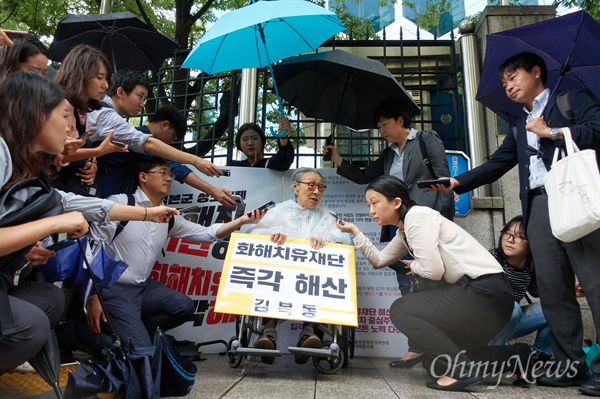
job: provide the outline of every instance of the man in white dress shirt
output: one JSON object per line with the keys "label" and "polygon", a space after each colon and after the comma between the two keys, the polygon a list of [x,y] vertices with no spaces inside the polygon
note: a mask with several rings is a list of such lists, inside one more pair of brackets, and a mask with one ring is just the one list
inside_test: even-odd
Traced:
{"label": "man in white dress shirt", "polygon": [[[178,237],[197,242],[210,242],[222,239],[245,224],[257,222],[263,217],[266,211],[256,212],[250,217],[246,214],[228,223],[216,223],[207,227],[188,221],[180,216],[175,216],[172,226],[144,221],[130,222],[115,236],[119,223],[96,224],[90,229],[91,237],[97,240],[104,239],[129,266],[112,288],[102,290],[102,296],[106,310],[110,316],[114,328],[123,343],[129,343],[131,339],[135,347],[150,346],[152,336],[157,327],[166,330],[176,327],[190,320],[194,313],[193,302],[188,296],[168,288],[165,284],[148,279],[154,264],[169,237]],[[161,204],[164,197],[168,195],[174,178],[167,161],[159,157],[152,156],[144,159],[136,165],[136,179],[139,186],[134,195],[135,206],[150,207],[154,204]],[[106,319],[97,296],[93,294],[86,303],[88,324],[97,335],[102,331]],[[109,198],[115,202],[128,203],[127,195],[119,194]]]}

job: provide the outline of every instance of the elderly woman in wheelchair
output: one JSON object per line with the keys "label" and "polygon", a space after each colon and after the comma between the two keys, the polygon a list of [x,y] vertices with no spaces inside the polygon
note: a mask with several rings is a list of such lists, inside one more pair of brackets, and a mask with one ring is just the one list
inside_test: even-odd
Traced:
{"label": "elderly woman in wheelchair", "polygon": [[[335,242],[345,244],[351,244],[350,236],[346,233],[342,233],[337,229],[333,218],[327,209],[319,206],[321,199],[326,188],[323,182],[323,177],[316,169],[308,168],[299,168],[292,176],[292,188],[296,198],[278,204],[272,209],[267,214],[249,233],[255,234],[270,235],[272,242],[282,246],[288,237],[309,239],[312,248],[317,250],[322,248],[326,242]],[[262,336],[254,342],[254,349],[276,350],[277,340],[276,319],[263,319]],[[315,332],[317,332],[317,324],[305,322],[299,336],[297,347],[302,348],[321,348],[322,344],[321,339]],[[301,364],[306,363],[311,356],[306,352],[295,352],[295,362]],[[264,363],[273,364],[274,356],[260,356]]]}

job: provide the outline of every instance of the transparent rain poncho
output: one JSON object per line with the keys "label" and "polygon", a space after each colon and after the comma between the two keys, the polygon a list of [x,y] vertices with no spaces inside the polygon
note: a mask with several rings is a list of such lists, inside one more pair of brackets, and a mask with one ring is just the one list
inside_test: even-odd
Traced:
{"label": "transparent rain poncho", "polygon": [[264,218],[253,228],[248,231],[252,234],[269,235],[280,233],[286,234],[289,237],[307,239],[313,237],[322,242],[331,242],[351,245],[351,240],[349,234],[341,232],[335,225],[334,219],[326,208],[318,207],[313,209],[305,208],[299,205],[293,200],[288,200],[276,205],[275,207],[268,211]]}

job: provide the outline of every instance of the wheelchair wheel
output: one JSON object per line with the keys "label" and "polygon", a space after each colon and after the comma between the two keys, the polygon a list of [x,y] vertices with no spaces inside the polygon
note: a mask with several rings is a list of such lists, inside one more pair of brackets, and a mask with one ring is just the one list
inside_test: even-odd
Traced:
{"label": "wheelchair wheel", "polygon": [[[344,358],[342,367],[346,368],[348,365],[350,351],[350,347],[353,346],[353,342],[350,336],[352,329],[347,326],[341,326],[341,334],[338,338],[338,343],[340,347],[340,351],[343,352]],[[352,347],[352,352],[354,351]],[[353,357],[353,352],[352,356]]]}
{"label": "wheelchair wheel", "polygon": [[[340,370],[344,364],[345,358],[344,352],[340,346],[339,357],[331,356],[313,356],[313,364],[317,370],[324,374],[333,374]],[[321,349],[330,349],[330,343],[324,343]]]}
{"label": "wheelchair wheel", "polygon": [[347,337],[347,349],[345,353],[347,355],[346,360],[346,364],[343,366],[346,367],[349,359],[353,359],[354,357],[355,345],[355,328],[353,327],[344,327],[346,332],[345,334]]}
{"label": "wheelchair wheel", "polygon": [[241,363],[244,357],[243,355],[239,354],[235,354],[231,352],[232,345],[233,341],[237,340],[237,339],[236,335],[229,340],[227,347],[226,354],[228,363],[231,368],[238,368]]}
{"label": "wheelchair wheel", "polygon": [[245,356],[240,354],[235,354],[231,352],[233,342],[238,339],[240,330],[242,330],[240,345],[242,347],[247,347],[248,343],[248,329],[246,325],[242,325],[243,317],[239,316],[236,319],[236,327],[235,325],[236,332],[236,336],[232,337],[229,341],[227,347],[226,354],[228,363],[231,368],[235,368],[239,367]]}

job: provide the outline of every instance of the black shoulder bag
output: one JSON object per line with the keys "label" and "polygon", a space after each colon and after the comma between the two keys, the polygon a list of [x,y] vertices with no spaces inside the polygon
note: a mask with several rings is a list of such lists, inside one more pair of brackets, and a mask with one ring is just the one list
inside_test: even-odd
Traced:
{"label": "black shoulder bag", "polygon": [[[8,227],[20,225],[25,223],[60,214],[63,212],[62,196],[44,180],[36,177],[19,182],[0,192],[0,227]],[[13,287],[12,275],[23,266],[23,258],[35,244],[31,244],[10,254],[0,257],[0,324],[1,334],[8,335],[13,332],[13,323],[8,300],[8,293]],[[24,205],[18,209],[9,211],[16,201],[14,196],[21,190],[31,192]]]}

